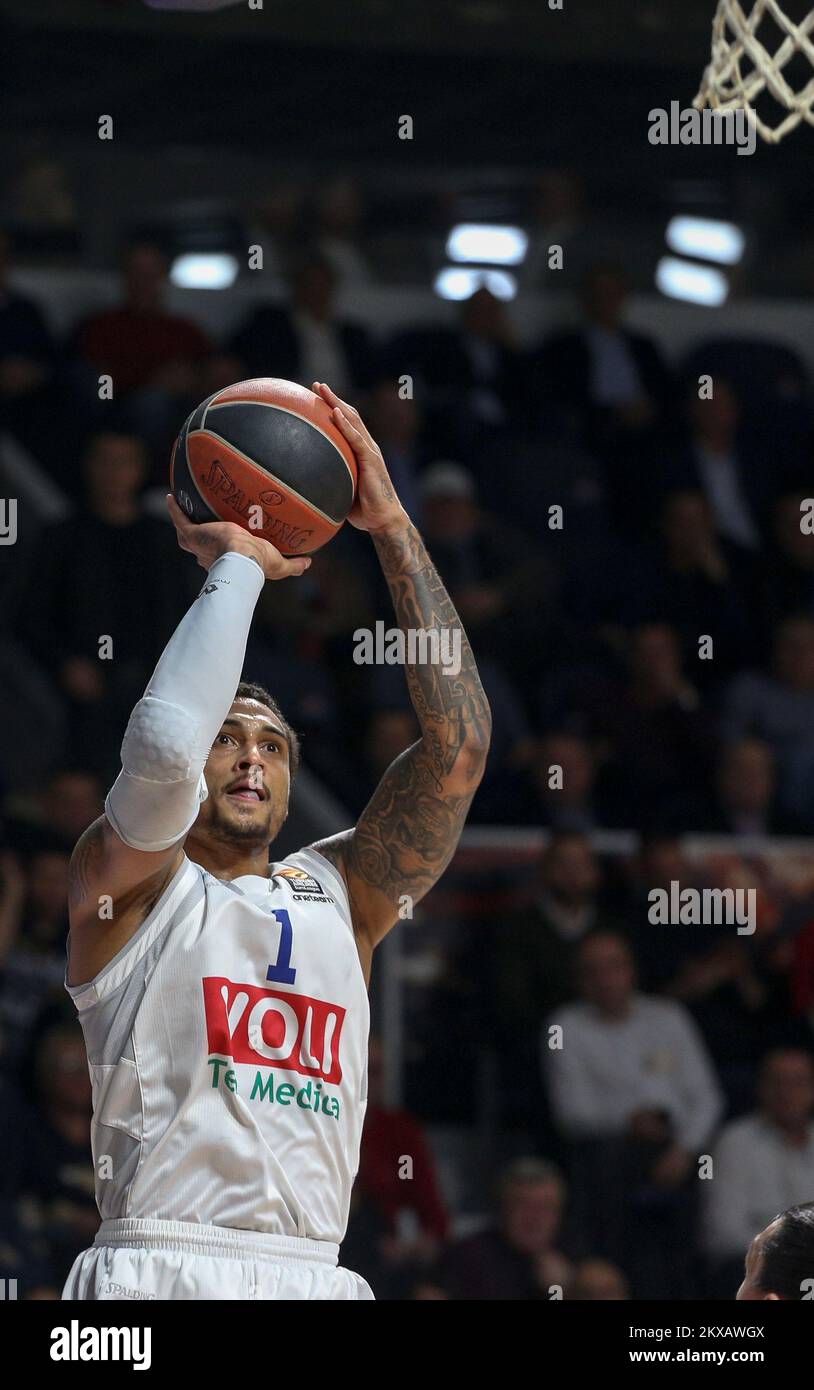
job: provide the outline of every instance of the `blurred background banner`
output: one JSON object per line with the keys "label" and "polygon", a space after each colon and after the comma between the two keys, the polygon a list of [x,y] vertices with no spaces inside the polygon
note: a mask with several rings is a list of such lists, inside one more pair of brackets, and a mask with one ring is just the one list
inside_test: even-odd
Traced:
{"label": "blurred background banner", "polygon": [[[360,408],[466,624],[494,714],[494,744],[460,850],[442,882],[376,953],[368,1119],[343,1264],[362,1273],[380,1298],[596,1299],[734,1297],[747,1244],[775,1213],[814,1194],[814,231],[806,177],[814,132],[801,128],[776,147],[652,142],[654,118],[690,108],[709,52],[713,0],[588,0],[554,11],[539,0],[327,0],[235,5],[129,0],[0,0],[6,56],[0,155],[0,886],[0,1100],[7,1139],[0,1162],[0,1276],[17,1278],[21,1297],[53,1297],[97,1225],[89,1135],[91,1092],[80,1031],[64,988],[67,868],[72,844],[103,808],[127,720],[167,639],[201,586],[196,564],[178,550],[164,507],[170,445],[198,401],[243,376],[327,381]],[[268,586],[258,605],[243,674],[268,686],[303,737],[304,769],[276,854],[352,825],[385,767],[417,736],[401,670],[354,663],[354,633],[393,616],[367,537],[346,527],[296,587]],[[649,894],[671,887],[753,893],[755,932],[725,922],[654,924]],[[397,1178],[402,1153],[416,1156],[412,1183]],[[698,1176],[705,1155],[723,1179]]]}

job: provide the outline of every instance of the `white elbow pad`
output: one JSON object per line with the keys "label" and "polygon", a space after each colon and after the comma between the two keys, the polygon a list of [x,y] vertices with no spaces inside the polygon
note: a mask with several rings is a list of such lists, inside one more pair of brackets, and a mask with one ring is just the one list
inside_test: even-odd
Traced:
{"label": "white elbow pad", "polygon": [[208,581],[182,620],[160,658],[144,696],[133,709],[121,747],[122,770],[105,802],[106,816],[121,839],[131,847],[149,852],[167,849],[183,837],[192,826],[207,792],[203,771],[209,752],[238,687],[252,614],[266,577],[259,562],[239,553],[226,552],[210,567]]}
{"label": "white elbow pad", "polygon": [[178,705],[147,695],[138,701],[131,714],[121,747],[122,768],[134,777],[163,784],[187,780],[196,759],[207,752],[196,746],[198,729],[190,714]]}
{"label": "white elbow pad", "polygon": [[140,700],[133,710],[122,745],[122,770],[104,802],[106,815],[116,833],[130,847],[148,852],[156,852],[169,848],[186,834],[196,819],[200,805],[208,794],[203,769],[208,750],[202,749],[197,738],[198,730],[188,712],[173,704],[148,696]]}

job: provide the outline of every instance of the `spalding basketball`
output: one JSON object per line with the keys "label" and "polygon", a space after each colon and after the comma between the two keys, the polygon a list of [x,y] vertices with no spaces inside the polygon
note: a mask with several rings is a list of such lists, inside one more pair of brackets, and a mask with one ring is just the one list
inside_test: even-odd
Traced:
{"label": "spalding basketball", "polygon": [[271,542],[285,556],[310,555],[328,542],[342,526],[356,496],[357,468],[353,452],[332,420],[330,407],[317,395],[294,382],[273,378],[246,380],[218,391],[199,405],[186,421],[173,448],[170,479],[172,490],[179,505],[194,522],[230,521]]}

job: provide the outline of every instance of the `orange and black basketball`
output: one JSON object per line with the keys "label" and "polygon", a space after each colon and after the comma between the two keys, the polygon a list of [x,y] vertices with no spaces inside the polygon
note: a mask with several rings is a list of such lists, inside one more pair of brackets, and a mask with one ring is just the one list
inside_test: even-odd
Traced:
{"label": "orange and black basketball", "polygon": [[330,408],[320,397],[298,384],[275,378],[257,378],[236,383],[215,393],[199,405],[185,423],[173,448],[170,485],[177,502],[194,522],[231,521],[270,541],[286,556],[310,555],[328,542],[341,527],[353,503],[358,478],[354,454],[332,420]]}

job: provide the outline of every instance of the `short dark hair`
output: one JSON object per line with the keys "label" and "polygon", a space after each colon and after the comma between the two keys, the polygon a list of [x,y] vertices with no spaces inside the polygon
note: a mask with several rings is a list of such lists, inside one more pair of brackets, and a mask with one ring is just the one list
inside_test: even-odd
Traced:
{"label": "short dark hair", "polygon": [[[814,1200],[788,1207],[777,1219],[775,1228],[763,1243],[755,1284],[763,1293],[773,1293],[789,1299],[799,1300],[803,1298],[805,1281],[814,1280]],[[806,1296],[811,1293],[809,1285]]]}
{"label": "short dark hair", "polygon": [[289,758],[290,776],[292,783],[300,765],[301,754],[300,741],[296,732],[286,719],[277,702],[260,683],[240,681],[235,694],[235,700],[254,700],[267,706],[275,717],[280,721],[289,747]]}

